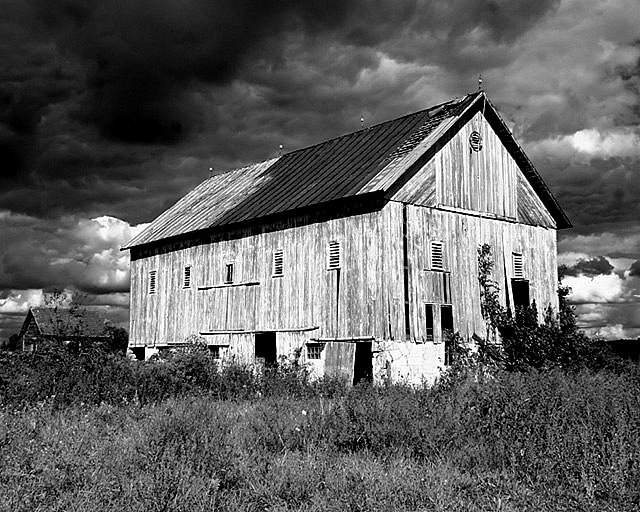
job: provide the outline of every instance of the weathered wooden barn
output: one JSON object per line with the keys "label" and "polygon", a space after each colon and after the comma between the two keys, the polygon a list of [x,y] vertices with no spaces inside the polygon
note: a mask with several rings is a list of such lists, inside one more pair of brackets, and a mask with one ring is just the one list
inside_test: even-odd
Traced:
{"label": "weathered wooden barn", "polygon": [[511,305],[536,301],[539,307],[557,306],[557,268],[556,229],[571,227],[569,220],[483,91],[467,96],[237,170],[210,177],[156,219],[126,246],[131,256],[131,303],[130,348],[141,357],[158,349],[178,345],[195,336],[205,339],[215,356],[250,362],[257,358],[268,362],[301,349],[301,356],[317,374],[341,374],[349,378],[414,382],[433,379],[445,364],[445,331],[459,331],[463,337],[486,334],[481,314],[476,249],[485,242],[491,245],[495,258],[494,279],[500,284],[502,301]]}
{"label": "weathered wooden barn", "polygon": [[104,342],[108,337],[106,331],[107,321],[92,310],[77,310],[69,308],[55,307],[32,307],[28,311],[18,336],[18,345],[24,351],[31,352],[36,351],[38,347],[45,343],[54,343],[67,344],[83,340],[99,342]]}

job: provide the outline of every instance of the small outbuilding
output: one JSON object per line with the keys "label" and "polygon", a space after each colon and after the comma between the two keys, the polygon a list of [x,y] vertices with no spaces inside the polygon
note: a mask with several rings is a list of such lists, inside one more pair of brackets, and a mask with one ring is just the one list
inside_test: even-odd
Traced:
{"label": "small outbuilding", "polygon": [[44,307],[31,307],[28,312],[19,333],[18,346],[24,351],[33,352],[43,343],[54,342],[66,345],[81,341],[90,341],[103,342],[107,340],[108,336],[105,330],[107,325],[106,320],[92,310],[56,307],[52,308]]}

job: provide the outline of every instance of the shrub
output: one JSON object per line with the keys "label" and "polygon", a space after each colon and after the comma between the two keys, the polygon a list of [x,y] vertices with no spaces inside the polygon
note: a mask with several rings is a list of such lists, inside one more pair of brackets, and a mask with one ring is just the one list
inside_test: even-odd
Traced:
{"label": "shrub", "polygon": [[[537,306],[534,300],[529,307],[519,307],[513,312],[499,303],[498,296],[499,287],[490,277],[493,266],[490,245],[484,244],[478,250],[478,263],[482,313],[487,325],[487,340],[480,340],[478,357],[482,360],[501,365],[510,370],[520,370],[558,366],[566,368],[577,368],[582,367],[599,368],[609,365],[619,364],[606,345],[597,339],[591,339],[578,329],[574,310],[566,298],[570,291],[567,287],[558,286],[559,308],[557,315],[550,306],[546,309],[543,323],[539,324]],[[496,345],[497,338],[496,334],[500,334],[500,343]]]}

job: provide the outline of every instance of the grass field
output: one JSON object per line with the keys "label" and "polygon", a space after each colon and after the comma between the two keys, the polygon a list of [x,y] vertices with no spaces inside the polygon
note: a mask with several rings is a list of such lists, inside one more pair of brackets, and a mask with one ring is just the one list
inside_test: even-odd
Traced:
{"label": "grass field", "polygon": [[[17,401],[18,385],[4,385],[0,429],[0,510],[188,510],[395,510],[637,510],[640,506],[640,373],[633,367],[621,371],[555,371],[515,373],[497,371],[479,378],[477,372],[459,375],[431,389],[357,387],[347,391],[332,383],[296,384],[285,373],[258,379],[240,371],[227,374],[224,394],[216,386],[181,388],[169,397],[172,382],[165,374],[163,391],[145,388],[139,379],[133,396],[125,374],[113,386],[124,386],[117,401],[115,392],[93,400],[90,392],[101,384],[76,386],[75,400],[29,395],[29,400]],[[40,383],[64,393],[63,384]],[[144,369],[161,374],[169,366]],[[28,384],[28,372],[19,372]]]}

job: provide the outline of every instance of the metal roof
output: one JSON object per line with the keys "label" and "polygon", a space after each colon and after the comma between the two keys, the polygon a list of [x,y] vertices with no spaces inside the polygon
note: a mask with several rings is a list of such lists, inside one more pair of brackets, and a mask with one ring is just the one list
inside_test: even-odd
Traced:
{"label": "metal roof", "polygon": [[[485,98],[484,93],[479,92],[308,147],[285,154],[280,157],[210,177],[157,218],[123,248],[129,248],[196,231],[245,222],[290,211],[375,192],[385,192],[412,169],[429,148],[450,129],[473,104],[477,107],[479,98]],[[537,191],[549,196],[544,203],[558,211],[550,210],[555,217],[560,216],[568,221],[531,164],[517,144],[510,147],[524,156],[518,160],[527,166],[527,177]]]}

